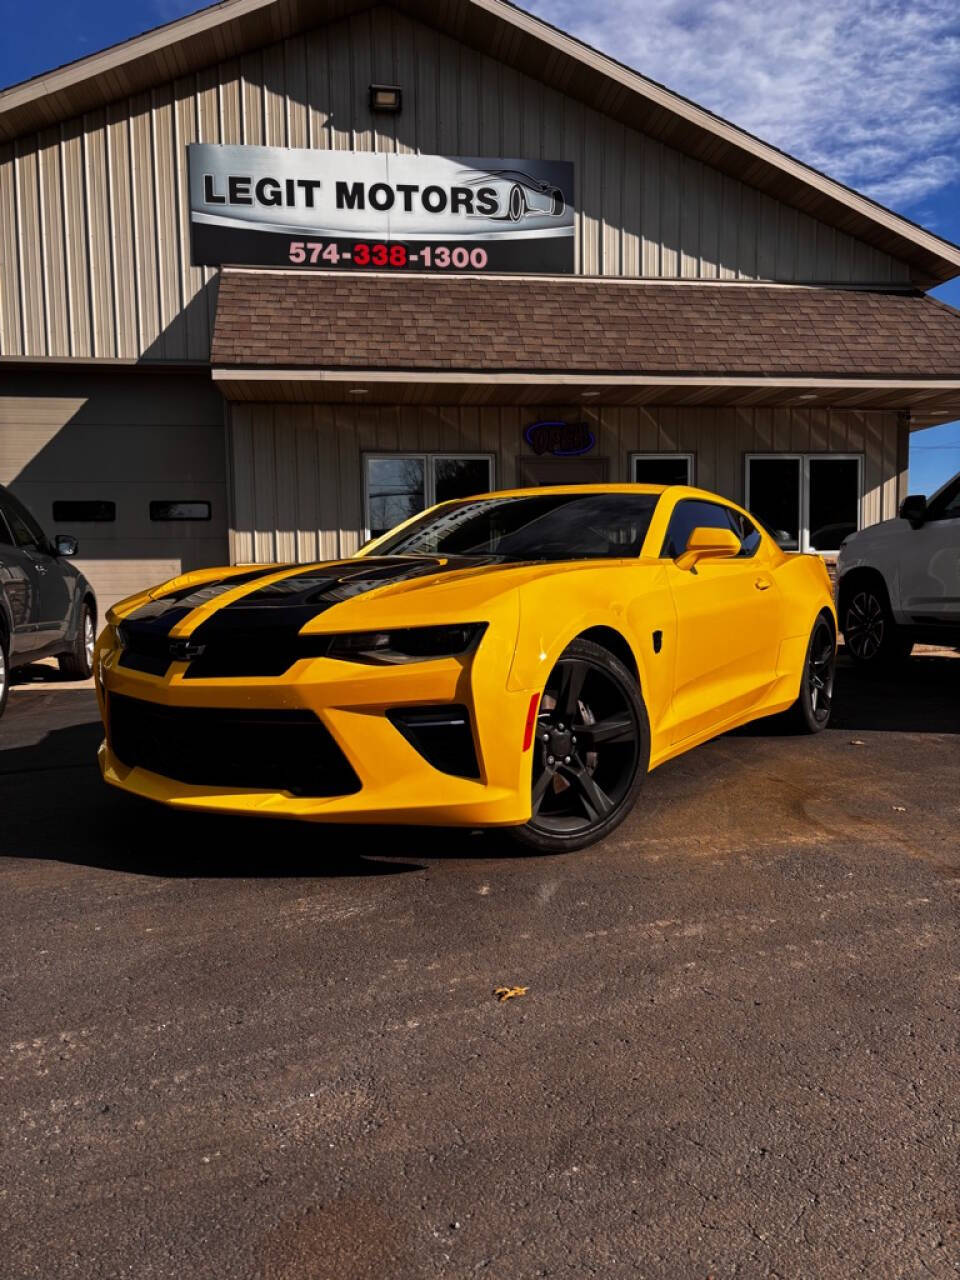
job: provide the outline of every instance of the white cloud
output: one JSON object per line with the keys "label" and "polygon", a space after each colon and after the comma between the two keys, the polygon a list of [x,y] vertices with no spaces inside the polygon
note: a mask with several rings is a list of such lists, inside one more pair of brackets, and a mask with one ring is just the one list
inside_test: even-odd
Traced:
{"label": "white cloud", "polygon": [[839,180],[887,204],[907,210],[960,177],[960,7],[955,0],[693,0],[587,0],[525,0],[530,10],[676,91]]}

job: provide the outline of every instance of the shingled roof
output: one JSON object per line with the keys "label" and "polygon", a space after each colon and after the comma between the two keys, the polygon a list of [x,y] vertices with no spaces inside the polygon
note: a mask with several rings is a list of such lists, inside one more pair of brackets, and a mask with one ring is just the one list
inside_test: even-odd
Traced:
{"label": "shingled roof", "polygon": [[598,279],[317,273],[232,270],[223,271],[212,351],[213,367],[397,371],[444,371],[549,374],[672,375],[717,377],[960,380],[960,312],[920,294],[832,288],[723,284],[671,284]]}

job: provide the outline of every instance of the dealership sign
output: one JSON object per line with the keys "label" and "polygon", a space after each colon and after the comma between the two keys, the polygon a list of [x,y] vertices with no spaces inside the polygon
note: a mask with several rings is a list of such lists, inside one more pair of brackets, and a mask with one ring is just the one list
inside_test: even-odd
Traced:
{"label": "dealership sign", "polygon": [[191,144],[189,150],[192,261],[196,265],[292,264],[315,269],[564,272],[574,270],[573,164],[567,162],[404,155],[201,144]]}

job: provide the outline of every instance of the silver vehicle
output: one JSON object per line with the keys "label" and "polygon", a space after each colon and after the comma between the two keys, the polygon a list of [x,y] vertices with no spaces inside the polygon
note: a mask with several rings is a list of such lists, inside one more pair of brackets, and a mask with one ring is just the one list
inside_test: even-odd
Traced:
{"label": "silver vehicle", "polygon": [[77,539],[61,533],[51,542],[26,506],[0,485],[0,716],[6,706],[11,670],[46,657],[57,656],[61,672],[69,678],[84,679],[91,675],[96,629],[96,599],[88,581],[68,559],[78,553]]}
{"label": "silver vehicle", "polygon": [[872,526],[850,536],[843,542],[837,565],[838,617],[848,651],[859,664],[877,666],[906,657],[916,642],[960,645],[960,473],[956,474],[929,499],[916,494],[903,500],[898,517]]}

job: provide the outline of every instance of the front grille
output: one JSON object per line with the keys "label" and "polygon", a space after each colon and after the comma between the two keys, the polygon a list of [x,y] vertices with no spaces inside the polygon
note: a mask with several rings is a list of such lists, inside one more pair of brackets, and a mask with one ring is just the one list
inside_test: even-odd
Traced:
{"label": "front grille", "polygon": [[118,660],[118,666],[161,677],[166,674],[171,662],[169,638],[163,634],[139,633],[128,640],[128,647],[123,649]]}
{"label": "front grille", "polygon": [[331,796],[353,794],[362,788],[359,779],[326,727],[312,712],[304,710],[254,710],[170,707],[111,693],[108,706],[108,734],[111,750],[127,767],[140,767],[186,784],[288,792],[297,796]]}
{"label": "front grille", "polygon": [[472,779],[480,779],[480,771],[473,738],[469,709],[461,704],[442,704],[436,706],[395,708],[387,711],[387,717],[411,745],[438,771],[452,775]]}

